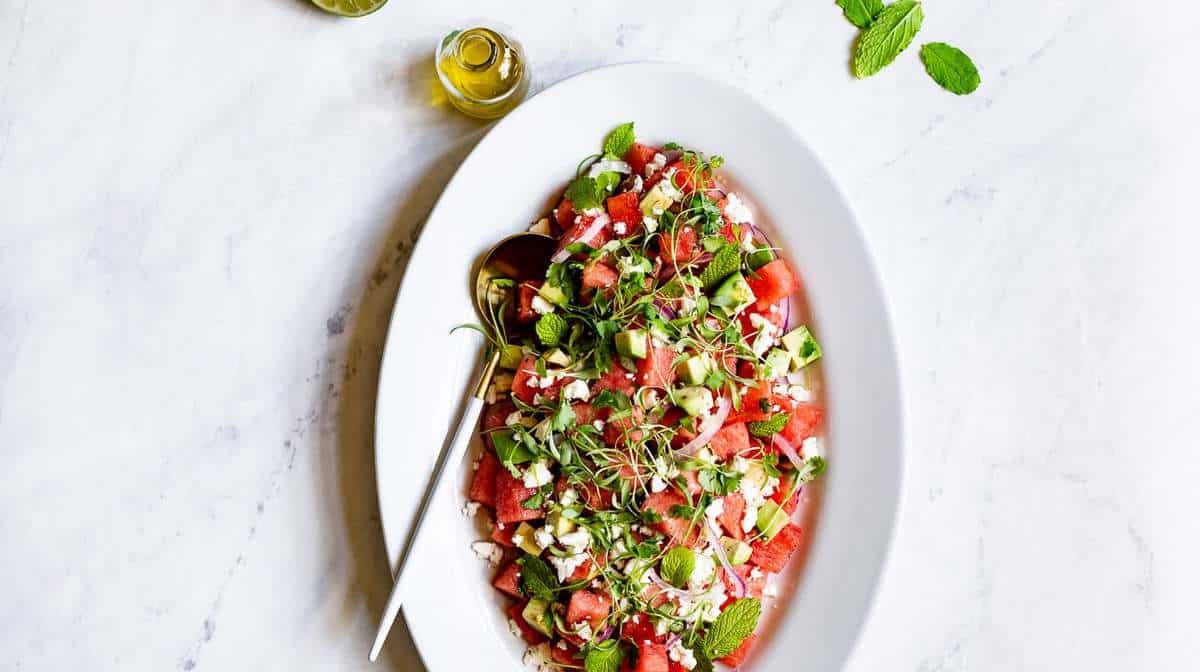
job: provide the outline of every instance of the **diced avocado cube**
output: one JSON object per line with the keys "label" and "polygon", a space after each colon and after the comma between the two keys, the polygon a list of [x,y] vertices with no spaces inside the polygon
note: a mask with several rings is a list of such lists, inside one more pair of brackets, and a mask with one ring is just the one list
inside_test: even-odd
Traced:
{"label": "diced avocado cube", "polygon": [[676,391],[674,396],[678,406],[690,416],[695,417],[700,415],[712,407],[714,400],[713,394],[709,389],[702,387],[683,387]]}
{"label": "diced avocado cube", "polygon": [[711,305],[723,308],[732,315],[738,313],[753,303],[757,299],[742,273],[734,273],[724,280],[715,290],[710,300]]}
{"label": "diced avocado cube", "polygon": [[522,612],[522,616],[527,623],[540,632],[547,636],[553,635],[547,622],[546,615],[550,608],[550,602],[537,598],[533,598],[527,604]]}
{"label": "diced avocado cube", "polygon": [[645,331],[641,329],[635,329],[620,332],[615,335],[615,345],[619,354],[628,357],[642,359],[647,356],[647,335]]}
{"label": "diced avocado cube", "polygon": [[561,367],[568,366],[571,362],[571,358],[560,349],[554,348],[545,355],[546,363]]}
{"label": "diced avocado cube", "polygon": [[525,552],[535,556],[540,554],[541,550],[536,543],[534,536],[535,529],[527,523],[522,522],[515,531],[513,535],[514,540],[519,540],[518,547]]}
{"label": "diced avocado cube", "polygon": [[576,523],[571,519],[565,517],[558,511],[553,511],[547,517],[547,525],[555,536],[559,536],[571,533],[576,530]]}
{"label": "diced avocado cube", "polygon": [[765,374],[767,378],[776,378],[784,375],[789,372],[793,359],[792,353],[780,348],[773,348],[767,354],[765,358]]}
{"label": "diced avocado cube", "polygon": [[523,357],[523,353],[520,346],[513,344],[506,344],[501,350],[498,366],[504,369],[513,370],[518,368]]}
{"label": "diced avocado cube", "polygon": [[757,518],[757,528],[764,535],[765,539],[770,540],[782,530],[787,524],[789,520],[788,514],[773,501],[766,501],[758,511]]}
{"label": "diced avocado cube", "polygon": [[746,261],[751,270],[756,270],[774,260],[775,256],[770,248],[764,247],[755,250],[746,255]]}
{"label": "diced avocado cube", "polygon": [[559,287],[546,282],[538,290],[538,295],[548,302],[558,306],[564,306],[568,303],[568,298],[565,292]]}
{"label": "diced avocado cube", "polygon": [[702,385],[714,368],[712,358],[706,354],[703,354],[690,357],[679,364],[676,368],[677,373],[684,382],[689,385]]}
{"label": "diced avocado cube", "polygon": [[793,370],[798,370],[819,359],[822,355],[820,347],[807,326],[801,326],[783,336],[782,341],[784,346],[791,355]]}
{"label": "diced avocado cube", "polygon": [[728,560],[732,565],[742,565],[749,561],[752,553],[752,549],[750,545],[744,541],[725,536],[721,540],[722,546]]}
{"label": "diced avocado cube", "polygon": [[673,199],[665,193],[661,186],[661,182],[650,189],[643,197],[640,203],[640,208],[643,216],[656,218],[664,211],[672,205]]}

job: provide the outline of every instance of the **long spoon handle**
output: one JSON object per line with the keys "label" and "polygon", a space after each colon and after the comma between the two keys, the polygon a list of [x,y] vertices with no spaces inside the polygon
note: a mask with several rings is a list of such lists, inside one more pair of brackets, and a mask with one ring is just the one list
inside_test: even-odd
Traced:
{"label": "long spoon handle", "polygon": [[484,367],[472,396],[460,420],[449,448],[441,453],[436,463],[424,496],[420,504],[407,541],[400,554],[393,586],[384,610],[369,657],[370,662],[376,661],[403,602],[405,571],[407,563],[420,539],[424,520],[432,502],[435,501],[444,480],[442,476],[448,463],[460,464],[469,445],[484,404],[484,398],[499,359],[499,353],[497,349]]}

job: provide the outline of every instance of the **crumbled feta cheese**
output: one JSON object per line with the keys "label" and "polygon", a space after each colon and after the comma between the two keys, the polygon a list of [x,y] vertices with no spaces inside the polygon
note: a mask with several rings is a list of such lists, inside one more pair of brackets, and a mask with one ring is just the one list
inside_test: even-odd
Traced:
{"label": "crumbled feta cheese", "polygon": [[518,533],[514,533],[511,538],[512,542],[516,547],[520,547],[524,544],[525,540],[525,535]]}
{"label": "crumbled feta cheese", "polygon": [[766,598],[774,598],[778,596],[778,587],[773,581],[763,588],[762,592],[762,596]]}
{"label": "crumbled feta cheese", "polygon": [[647,162],[644,170],[646,179],[652,177],[654,173],[662,169],[666,164],[666,157],[661,153],[656,153],[650,162]]}
{"label": "crumbled feta cheese", "polygon": [[701,620],[711,623],[719,614],[722,606],[726,600],[726,596],[723,581],[714,581],[708,590],[698,595],[684,593],[677,596],[677,600],[679,607],[677,615],[685,621],[694,622]]}
{"label": "crumbled feta cheese", "polygon": [[568,507],[579,500],[579,495],[577,490],[572,487],[567,487],[560,496],[560,504],[564,507]]}
{"label": "crumbled feta cheese", "polygon": [[505,419],[505,425],[517,425],[522,423],[523,416],[520,410],[516,410],[509,414]]}
{"label": "crumbled feta cheese", "polygon": [[822,445],[819,438],[815,437],[808,437],[801,443],[801,452],[804,458],[820,457],[823,456],[823,452]]}
{"label": "crumbled feta cheese", "polygon": [[764,574],[760,567],[754,566],[751,570],[749,577],[751,579],[756,579],[761,578]]}
{"label": "crumbled feta cheese", "polygon": [[547,460],[543,458],[532,463],[528,469],[524,472],[522,483],[527,488],[536,488],[548,484],[553,481],[553,475],[550,471]]}
{"label": "crumbled feta cheese", "polygon": [[599,217],[603,215],[606,216],[606,214],[602,208],[598,207],[582,210],[583,215],[595,218]]}
{"label": "crumbled feta cheese", "polygon": [[522,632],[520,628],[513,618],[508,619],[508,624],[509,630],[512,635],[516,637],[522,637]]}
{"label": "crumbled feta cheese", "polygon": [[587,400],[590,396],[590,391],[586,382],[579,379],[575,379],[563,387],[561,393],[567,399]]}
{"label": "crumbled feta cheese", "polygon": [[557,536],[558,540],[564,547],[567,550],[574,554],[581,554],[590,546],[591,538],[587,530],[582,527],[574,531]]}
{"label": "crumbled feta cheese", "polygon": [[664,491],[668,485],[659,475],[654,475],[651,480],[650,488],[653,493],[658,493]]}
{"label": "crumbled feta cheese", "polygon": [[534,530],[534,541],[540,549],[544,549],[552,544],[554,540],[551,530],[544,527],[541,527]]}
{"label": "crumbled feta cheese", "polygon": [[744,474],[748,473],[750,467],[750,463],[748,459],[739,455],[734,457],[731,466],[732,470],[739,473]]}
{"label": "crumbled feta cheese", "polygon": [[741,246],[744,251],[748,253],[756,252],[757,246],[752,231],[747,230],[740,240]]}
{"label": "crumbled feta cheese", "polygon": [[552,672],[558,667],[553,661],[549,643],[542,643],[528,648],[522,659],[524,665],[534,669],[538,672]]}
{"label": "crumbled feta cheese", "polygon": [[656,619],[654,627],[655,629],[655,634],[660,637],[665,635],[669,630],[670,622],[666,619]]}
{"label": "crumbled feta cheese", "polygon": [[625,222],[621,221],[618,221],[613,224],[613,231],[616,235],[620,236],[624,236],[627,232],[627,226]]}
{"label": "crumbled feta cheese", "polygon": [[533,431],[534,435],[540,440],[546,440],[552,431],[552,427],[549,417],[539,422],[534,426]]}
{"label": "crumbled feta cheese", "polygon": [[535,295],[532,300],[531,306],[534,311],[540,315],[548,314],[555,311],[555,306],[539,295]]}
{"label": "crumbled feta cheese", "polygon": [[712,463],[716,463],[716,458],[708,446],[706,446],[697,451],[696,458],[704,462]]}
{"label": "crumbled feta cheese", "polygon": [[693,590],[698,590],[705,587],[715,577],[715,564],[712,559],[708,555],[697,553],[695,556],[695,564],[692,572],[688,579],[688,585]]}
{"label": "crumbled feta cheese", "polygon": [[551,230],[549,218],[541,218],[529,228],[529,232],[545,235],[551,235]]}
{"label": "crumbled feta cheese", "polygon": [[560,582],[566,582],[576,569],[586,561],[589,556],[585,553],[578,553],[578,554],[562,557],[551,556],[547,559],[555,569]]}
{"label": "crumbled feta cheese", "polygon": [[761,489],[761,495],[764,499],[772,496],[775,492],[780,482],[778,477],[771,476],[767,478],[766,482]]}
{"label": "crumbled feta cheese", "polygon": [[735,193],[730,192],[726,194],[726,203],[724,213],[732,222],[740,224],[752,222],[752,215],[746,205]]}
{"label": "crumbled feta cheese", "polygon": [[680,201],[683,197],[683,193],[675,184],[673,180],[675,169],[669,169],[664,175],[664,177],[657,185],[664,196],[668,198],[672,201]]}
{"label": "crumbled feta cheese", "polygon": [[679,316],[686,316],[692,314],[696,308],[696,300],[687,294],[679,299],[680,304],[679,309]]}
{"label": "crumbled feta cheese", "polygon": [[744,533],[749,533],[754,530],[756,526],[758,513],[761,503],[752,504],[748,502],[745,506],[743,518],[741,527]]}
{"label": "crumbled feta cheese", "polygon": [[790,385],[787,393],[794,401],[801,402],[807,402],[812,400],[812,392],[802,385]]}
{"label": "crumbled feta cheese", "polygon": [[644,184],[642,176],[638,175],[635,175],[632,184],[631,190],[635,193],[641,193],[644,189]]}
{"label": "crumbled feta cheese", "polygon": [[694,669],[697,664],[697,660],[692,650],[683,645],[682,640],[676,640],[669,650],[668,653],[670,660],[678,663],[684,668],[688,670]]}
{"label": "crumbled feta cheese", "polygon": [[598,431],[603,431],[605,424],[603,420],[597,419],[592,422],[592,426]]}
{"label": "crumbled feta cheese", "polygon": [[480,503],[471,501],[473,502],[467,502],[463,508],[463,514],[467,517],[474,517],[480,508]]}
{"label": "crumbled feta cheese", "polygon": [[643,226],[648,233],[653,233],[657,230],[658,222],[656,218],[648,216],[643,216]]}
{"label": "crumbled feta cheese", "polygon": [[503,556],[503,549],[494,543],[486,541],[477,541],[472,543],[471,547],[473,552],[481,559],[487,560],[493,566],[498,566]]}
{"label": "crumbled feta cheese", "polygon": [[711,520],[715,521],[723,515],[724,511],[724,497],[719,497],[712,500],[712,501],[705,509],[705,516]]}
{"label": "crumbled feta cheese", "polygon": [[594,636],[590,624],[586,621],[581,621],[576,627],[576,635],[582,640],[586,642],[591,641]]}

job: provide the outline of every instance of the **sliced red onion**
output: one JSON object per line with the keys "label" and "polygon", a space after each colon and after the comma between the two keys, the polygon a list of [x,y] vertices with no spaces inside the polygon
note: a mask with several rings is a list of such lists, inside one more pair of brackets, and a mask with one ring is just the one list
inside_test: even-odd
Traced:
{"label": "sliced red onion", "polygon": [[630,165],[624,161],[620,160],[606,159],[601,159],[590,166],[587,176],[593,178],[597,177],[601,172],[617,172],[623,174],[630,174],[632,170]]}
{"label": "sliced red onion", "polygon": [[681,635],[677,633],[671,636],[665,643],[665,647],[669,650],[675,646],[681,639]]}
{"label": "sliced red onion", "polygon": [[791,303],[789,298],[786,297],[777,304],[777,309],[783,317],[782,327],[785,332],[789,330],[791,314]]}
{"label": "sliced red onion", "polygon": [[660,577],[654,569],[649,569],[643,575],[664,592],[672,594],[693,597],[703,593],[703,590],[697,591],[693,591],[677,588]]}
{"label": "sliced red onion", "polygon": [[804,463],[794,446],[790,442],[783,438],[781,434],[775,433],[772,440],[775,445],[780,448],[792,463],[797,470],[802,470],[804,467]]}
{"label": "sliced red onion", "polygon": [[730,578],[732,583],[732,594],[734,598],[742,598],[747,592],[747,585],[739,573],[735,571],[728,559],[721,542],[719,532],[711,519],[706,518],[706,529],[708,533],[710,543],[723,569]]}
{"label": "sliced red onion", "polygon": [[596,642],[601,642],[606,640],[611,637],[614,631],[613,626],[608,626],[597,634],[592,640]]}
{"label": "sliced red onion", "polygon": [[582,233],[569,243],[562,244],[562,246],[551,258],[551,263],[561,263],[570,257],[571,253],[567,248],[571,243],[580,242],[590,245],[595,236],[607,225],[609,224],[610,220],[607,214],[602,213],[597,215]]}
{"label": "sliced red onion", "polygon": [[686,456],[692,456],[711,440],[723,425],[731,410],[731,405],[728,399],[722,397],[717,399],[717,412],[705,422],[704,427],[700,433],[680,449],[679,453]]}

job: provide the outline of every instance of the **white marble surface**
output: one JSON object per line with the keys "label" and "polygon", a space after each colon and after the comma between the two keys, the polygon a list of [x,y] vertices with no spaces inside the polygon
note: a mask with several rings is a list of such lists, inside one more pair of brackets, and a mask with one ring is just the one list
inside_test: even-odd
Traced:
{"label": "white marble surface", "polygon": [[[856,204],[892,301],[904,376],[910,442],[901,522],[877,605],[848,669],[947,672],[965,670],[1188,669],[1200,655],[1192,604],[1200,594],[1196,513],[1200,395],[1196,189],[1200,9],[1189,3],[1144,4],[1111,0],[928,0],[924,39],[960,43],[981,63],[985,85],[974,97],[955,99],[928,83],[913,53],[872,81],[854,82],[845,71],[851,31],[830,2],[702,3],[683,12],[618,1],[583,10],[566,3],[419,3],[400,0],[364,21],[332,20],[296,0],[173,2],[0,0],[0,670],[366,670],[365,653],[388,584],[374,492],[370,427],[382,334],[408,251],[423,216],[483,127],[430,104],[429,49],[442,31],[469,16],[500,17],[525,41],[540,85],[598,64],[649,58],[704,64],[784,113],[823,156]],[[420,669],[408,639],[398,635],[387,654],[393,670]]]}

